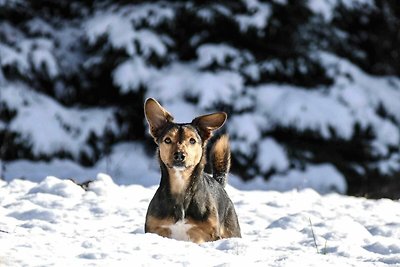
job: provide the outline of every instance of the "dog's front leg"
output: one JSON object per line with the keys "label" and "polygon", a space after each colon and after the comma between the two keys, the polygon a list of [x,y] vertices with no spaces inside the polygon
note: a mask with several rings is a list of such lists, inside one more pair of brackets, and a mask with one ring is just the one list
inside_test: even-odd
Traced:
{"label": "dog's front leg", "polygon": [[220,229],[218,221],[216,216],[211,216],[205,221],[197,221],[189,219],[188,223],[192,225],[192,228],[189,229],[187,233],[190,238],[191,241],[197,243],[201,243],[210,241],[214,241],[220,239]]}
{"label": "dog's front leg", "polygon": [[148,233],[154,233],[164,237],[170,238],[171,236],[171,229],[166,226],[171,225],[173,221],[170,219],[160,219],[152,216],[148,216],[146,219],[145,228],[145,232]]}
{"label": "dog's front leg", "polygon": [[198,244],[210,241],[214,241],[220,239],[220,238],[215,229],[203,229],[199,227],[193,227],[188,231],[188,235],[191,241]]}

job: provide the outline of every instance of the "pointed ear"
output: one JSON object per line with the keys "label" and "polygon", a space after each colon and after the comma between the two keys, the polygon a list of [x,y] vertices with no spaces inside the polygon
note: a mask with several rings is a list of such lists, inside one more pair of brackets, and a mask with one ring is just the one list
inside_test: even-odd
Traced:
{"label": "pointed ear", "polygon": [[156,139],[160,136],[160,132],[168,123],[173,121],[174,118],[173,118],[171,114],[160,105],[156,100],[152,98],[148,98],[145,102],[144,109],[146,119],[150,127],[150,134]]}
{"label": "pointed ear", "polygon": [[199,129],[201,137],[203,141],[208,140],[211,136],[213,131],[214,131],[222,127],[225,122],[227,118],[227,114],[224,112],[217,112],[219,113],[214,113],[206,115],[201,116],[196,118],[192,121],[192,125],[193,125],[198,129]]}

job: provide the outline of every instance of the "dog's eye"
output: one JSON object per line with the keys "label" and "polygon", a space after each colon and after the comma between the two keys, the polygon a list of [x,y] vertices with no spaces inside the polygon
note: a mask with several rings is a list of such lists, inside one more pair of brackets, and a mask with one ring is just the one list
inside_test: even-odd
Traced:
{"label": "dog's eye", "polygon": [[190,138],[189,142],[192,144],[195,144],[196,142],[197,141],[193,138]]}
{"label": "dog's eye", "polygon": [[164,139],[164,141],[166,144],[170,144],[172,142],[170,138],[168,137]]}

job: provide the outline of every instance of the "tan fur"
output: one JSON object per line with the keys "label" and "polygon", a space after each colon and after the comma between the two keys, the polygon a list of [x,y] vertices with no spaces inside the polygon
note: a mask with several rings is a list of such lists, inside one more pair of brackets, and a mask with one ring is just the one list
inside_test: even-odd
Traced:
{"label": "tan fur", "polygon": [[[202,145],[201,140],[198,139],[195,132],[188,128],[184,126],[184,136],[182,144],[178,142],[178,137],[179,138],[177,129],[174,129],[168,132],[163,138],[159,145],[160,157],[163,162],[167,167],[172,168],[173,166],[173,156],[175,152],[180,151],[184,153],[185,157],[185,161],[186,167],[193,167],[199,163],[201,158],[202,152]],[[171,140],[170,144],[165,143],[164,141],[168,136]],[[194,138],[196,140],[195,144],[190,144],[190,138]]]}
{"label": "tan fur", "polygon": [[148,232],[155,233],[161,236],[170,238],[171,234],[171,230],[164,226],[169,225],[170,225],[174,223],[174,220],[171,218],[164,218],[162,219],[156,218],[152,216],[147,216],[146,221],[146,226],[148,230]]}
{"label": "tan fur", "polygon": [[[228,238],[233,237],[235,236],[231,228],[230,227],[222,226],[221,225],[220,232],[220,237],[223,238]],[[229,224],[228,220],[226,223],[227,224]]]}
{"label": "tan fur", "polygon": [[229,139],[228,135],[222,135],[215,143],[213,146],[212,150],[211,155],[213,155],[213,163],[216,169],[221,170],[225,169],[226,171],[224,172],[228,172],[230,168],[230,156]]}
{"label": "tan fur", "polygon": [[176,170],[172,168],[173,169],[168,169],[169,176],[170,178],[169,180],[171,193],[175,195],[179,195],[184,193],[187,187],[190,180],[191,173],[193,168],[186,169],[182,171]]}
{"label": "tan fur", "polygon": [[201,243],[210,241],[214,241],[220,239],[219,228],[219,224],[216,211],[215,211],[204,221],[195,221],[189,218],[188,223],[192,224],[194,227],[188,230],[187,234],[190,236],[190,240],[193,242],[197,243]]}
{"label": "tan fur", "polygon": [[[190,217],[185,219],[187,224],[189,224],[192,226],[186,233],[189,237],[190,241],[197,243],[201,243],[209,241],[214,241],[219,239],[218,219],[216,216],[216,212],[215,212],[204,221],[198,221],[194,220]],[[159,219],[152,216],[147,217],[146,224],[148,228],[148,232],[155,233],[159,235],[164,237],[171,238],[171,231],[169,227],[175,224],[174,218],[169,218]]]}

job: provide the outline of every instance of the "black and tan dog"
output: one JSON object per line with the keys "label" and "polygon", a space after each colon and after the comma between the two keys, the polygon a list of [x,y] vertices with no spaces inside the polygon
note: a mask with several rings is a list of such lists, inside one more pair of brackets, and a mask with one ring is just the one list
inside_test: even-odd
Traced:
{"label": "black and tan dog", "polygon": [[230,153],[228,137],[224,135],[216,141],[211,150],[210,156],[213,174],[211,175],[204,172],[206,161],[206,145],[213,132],[221,127],[225,122],[227,115],[223,112],[206,115],[195,118],[191,123],[178,124],[173,122],[173,117],[155,100],[151,98],[145,101],[145,115],[150,127],[150,132],[158,146],[158,154],[161,171],[161,178],[160,185],[149,205],[146,217],[145,232],[154,233],[166,237],[198,243],[232,237],[241,237],[240,229],[235,209],[224,188],[230,166]]}

